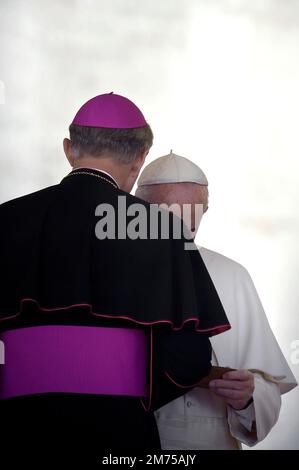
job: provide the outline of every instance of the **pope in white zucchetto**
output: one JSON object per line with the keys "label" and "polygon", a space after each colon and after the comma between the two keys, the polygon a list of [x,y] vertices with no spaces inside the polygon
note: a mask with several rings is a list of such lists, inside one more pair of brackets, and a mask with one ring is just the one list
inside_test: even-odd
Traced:
{"label": "pope in white zucchetto", "polygon": [[[210,381],[209,389],[197,388],[159,409],[156,414],[162,449],[241,449],[241,443],[253,446],[264,439],[278,420],[281,406],[281,395],[293,389],[297,383],[282,353],[269,324],[251,277],[242,265],[220,254],[199,246],[200,253],[212,279],[232,327],[230,331],[212,338],[213,358],[213,365],[229,367],[236,370],[225,373],[220,379]],[[157,159],[145,167],[138,181],[136,196],[155,204],[179,205],[188,204],[192,206],[201,205],[204,213],[208,208],[208,181],[202,170],[190,160],[175,154],[171,153]],[[199,225],[192,216],[191,229],[196,232]]]}

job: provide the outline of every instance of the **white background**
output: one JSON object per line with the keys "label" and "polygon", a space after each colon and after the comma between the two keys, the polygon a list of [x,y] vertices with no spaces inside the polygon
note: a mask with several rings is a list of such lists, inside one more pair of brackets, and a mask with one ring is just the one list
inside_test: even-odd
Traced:
{"label": "white background", "polygon": [[[299,218],[298,152],[299,148],[299,0],[39,0],[0,0],[0,202],[57,183],[69,169],[63,155],[61,142],[76,111],[86,100],[97,94],[113,91],[130,97],[143,111],[155,134],[155,143],[147,161],[167,153],[172,148],[175,152],[193,160],[206,172],[210,182],[210,208],[201,225],[198,242],[202,245],[220,252],[244,264],[252,275],[273,329],[287,359],[291,361],[291,342],[299,338],[298,306],[299,296],[299,250],[298,246]],[[256,448],[273,449],[299,449],[299,388],[285,396],[279,422],[266,440]],[[292,364],[293,373],[299,378],[299,364]]]}

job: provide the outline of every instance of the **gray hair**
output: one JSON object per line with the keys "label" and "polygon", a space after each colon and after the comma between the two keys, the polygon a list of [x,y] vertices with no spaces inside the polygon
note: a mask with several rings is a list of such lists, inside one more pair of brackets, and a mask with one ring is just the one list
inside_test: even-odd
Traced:
{"label": "gray hair", "polygon": [[148,123],[145,127],[126,129],[103,128],[82,126],[71,124],[69,128],[71,144],[74,156],[78,158],[86,154],[96,157],[101,157],[108,154],[120,164],[127,164],[131,163],[141,154],[149,150],[153,142],[153,133]]}

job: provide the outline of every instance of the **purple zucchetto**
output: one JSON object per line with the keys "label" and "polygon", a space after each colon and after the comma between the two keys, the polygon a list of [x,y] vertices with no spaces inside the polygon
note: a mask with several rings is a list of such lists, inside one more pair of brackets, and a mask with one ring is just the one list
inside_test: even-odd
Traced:
{"label": "purple zucchetto", "polygon": [[78,111],[72,123],[73,124],[81,126],[123,129],[138,128],[146,126],[147,124],[142,113],[134,103],[128,99],[122,96],[112,93],[96,96],[85,103]]}

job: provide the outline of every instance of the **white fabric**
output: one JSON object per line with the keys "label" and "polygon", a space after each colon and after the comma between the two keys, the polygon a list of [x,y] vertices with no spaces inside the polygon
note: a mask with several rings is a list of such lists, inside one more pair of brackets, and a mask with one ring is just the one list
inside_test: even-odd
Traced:
{"label": "white fabric", "polygon": [[259,374],[255,374],[255,389],[253,395],[254,402],[248,409],[239,411],[234,410],[230,407],[227,407],[227,418],[231,434],[237,439],[248,446],[252,446],[264,439],[278,420],[281,404],[281,395],[279,386],[263,379]]}
{"label": "white fabric", "polygon": [[138,187],[148,185],[167,183],[181,183],[186,182],[195,183],[200,185],[207,186],[208,182],[207,178],[203,171],[199,167],[189,160],[183,157],[177,155],[171,152],[170,154],[161,157],[155,160],[145,167],[140,176],[137,183]]}
{"label": "white fabric", "polygon": [[278,419],[281,403],[281,393],[285,393],[294,388],[297,383],[285,359],[273,334],[253,283],[246,269],[236,262],[210,250],[200,248],[200,252],[216,288],[232,327],[229,331],[211,338],[213,350],[213,364],[240,369],[257,369],[273,376],[285,376],[278,384],[266,380],[259,373],[255,373],[255,388],[253,396],[253,404],[245,410],[237,411],[226,405],[224,401],[208,390],[197,388],[160,409],[156,414],[163,449],[240,449],[240,441],[250,447],[265,438]]}
{"label": "white fabric", "polygon": [[255,410],[254,405],[252,402],[247,408],[240,410],[234,410],[229,407],[228,407],[236,416],[238,420],[238,422],[250,432],[252,431],[253,426],[255,419]]}

